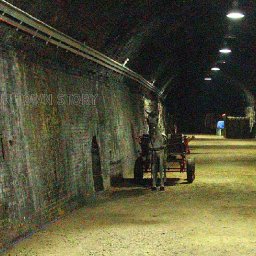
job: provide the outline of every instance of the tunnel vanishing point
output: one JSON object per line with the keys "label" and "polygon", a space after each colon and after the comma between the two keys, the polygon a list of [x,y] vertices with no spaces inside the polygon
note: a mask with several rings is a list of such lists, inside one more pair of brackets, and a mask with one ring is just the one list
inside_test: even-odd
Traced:
{"label": "tunnel vanishing point", "polygon": [[[117,183],[126,179],[133,179],[135,162],[139,148],[139,136],[148,133],[147,117],[150,112],[158,116],[157,126],[166,134],[174,133],[175,128],[183,134],[215,134],[217,122],[224,119],[226,128],[221,133],[223,140],[244,139],[254,141],[256,132],[255,122],[256,14],[256,2],[252,0],[230,1],[184,1],[146,0],[140,1],[72,0],[18,0],[0,0],[0,171],[0,253],[21,238],[25,237],[74,210],[85,206],[103,192],[109,191]],[[240,20],[231,20],[225,15],[234,7],[239,8],[246,16]],[[232,49],[231,53],[219,51]]]}

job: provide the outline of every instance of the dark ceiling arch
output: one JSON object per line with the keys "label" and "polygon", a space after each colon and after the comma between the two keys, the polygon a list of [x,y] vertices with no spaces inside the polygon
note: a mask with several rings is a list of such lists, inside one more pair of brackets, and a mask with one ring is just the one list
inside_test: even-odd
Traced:
{"label": "dark ceiling arch", "polygon": [[[181,111],[179,114],[190,115],[198,112],[198,103],[195,98],[202,99],[203,91],[209,85],[204,83],[203,79],[217,59],[218,55],[218,50],[228,29],[230,23],[225,16],[232,4],[232,0],[225,1],[221,0],[188,0],[184,1],[178,0],[173,1],[161,0],[156,1],[150,0],[139,1],[135,0],[86,0],[58,0],[54,1],[48,0],[10,0],[8,1],[59,30],[83,42],[120,62],[124,61],[129,58],[128,67],[144,76],[148,80],[156,80],[155,85],[161,88],[168,83],[168,90],[169,94],[166,98],[167,105],[173,106],[174,98],[178,99],[180,105],[187,104],[182,111],[178,107],[169,111]],[[245,89],[256,95],[255,82],[256,58],[254,57],[256,50],[256,2],[252,0],[239,0],[240,6],[245,12],[246,16],[242,22],[233,22],[232,31],[238,37],[231,43],[233,51],[227,62],[227,66],[222,66],[223,71],[228,73],[234,81],[244,81]],[[224,86],[228,82],[224,79],[219,83]],[[240,90],[241,96],[244,90]],[[187,97],[191,100],[186,102]],[[228,92],[232,94],[232,89]]]}
{"label": "dark ceiling arch", "polygon": [[[187,55],[191,55],[190,59],[192,59],[200,72],[204,70],[205,66],[199,59],[205,59],[204,52],[199,45],[208,40],[209,40],[208,46],[205,46],[206,52],[210,45],[209,53],[212,49],[211,40],[217,40],[214,47],[218,47],[218,39],[222,37],[225,25],[225,12],[228,8],[230,1],[214,1],[214,3],[208,0],[204,1],[168,1],[164,0],[156,1],[149,0],[141,1],[93,0],[89,1],[77,0],[57,0],[55,4],[49,0],[42,0],[36,1],[26,0],[10,1],[11,2],[32,15],[40,19],[59,30],[79,40],[119,61],[123,61],[127,58],[132,59],[128,66],[141,73],[147,80],[158,76],[163,82],[169,79],[169,75],[168,63],[175,62],[175,67],[182,66],[181,72],[189,67]],[[214,22],[217,18],[220,22]],[[185,55],[183,51],[190,53]],[[206,59],[211,58],[211,54]]]}

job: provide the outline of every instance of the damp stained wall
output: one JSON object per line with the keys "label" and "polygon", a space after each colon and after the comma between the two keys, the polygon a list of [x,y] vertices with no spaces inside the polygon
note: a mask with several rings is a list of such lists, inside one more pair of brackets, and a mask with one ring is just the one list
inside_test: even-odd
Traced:
{"label": "damp stained wall", "polygon": [[[0,48],[0,69],[1,115],[0,130],[1,138],[0,181],[0,248],[6,247],[13,241],[81,205],[86,205],[86,200],[95,196],[92,168],[92,137],[96,136],[99,148],[104,190],[108,189],[111,185],[111,181],[119,177],[133,177],[133,168],[138,149],[137,137],[147,131],[144,116],[144,98],[140,91],[133,90],[137,84],[130,84],[122,77],[113,73],[107,76],[90,75],[86,70],[78,74],[71,74],[57,68],[53,69],[43,65],[24,60],[15,50]],[[80,103],[82,94],[84,102]],[[73,97],[70,101],[69,96]]]}

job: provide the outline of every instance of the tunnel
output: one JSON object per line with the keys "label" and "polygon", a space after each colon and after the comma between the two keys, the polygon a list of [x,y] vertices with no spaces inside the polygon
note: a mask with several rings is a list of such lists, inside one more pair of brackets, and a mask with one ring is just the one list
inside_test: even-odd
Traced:
{"label": "tunnel", "polygon": [[[255,199],[256,185],[256,123],[255,118],[256,92],[255,79],[256,57],[256,2],[252,0],[185,0],[140,0],[86,0],[0,0],[0,233],[0,255],[94,255],[250,255],[256,255],[255,245],[256,205]],[[175,174],[169,172],[165,162],[176,160]],[[158,169],[159,179],[154,186],[154,168]],[[161,169],[167,170],[167,176],[162,176]]]}

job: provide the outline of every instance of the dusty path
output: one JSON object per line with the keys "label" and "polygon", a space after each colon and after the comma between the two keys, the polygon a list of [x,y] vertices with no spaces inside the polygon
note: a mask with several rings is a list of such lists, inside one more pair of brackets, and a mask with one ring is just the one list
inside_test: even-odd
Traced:
{"label": "dusty path", "polygon": [[81,255],[107,255],[112,256],[127,255],[131,256],[144,255],[158,256],[163,255],[230,256],[256,256],[256,141],[217,140],[215,136],[197,136],[196,140],[191,143],[193,147],[192,151],[197,161],[197,174],[196,181],[192,185],[183,184],[185,175],[178,175],[181,179],[177,185],[167,187],[166,192],[152,192],[148,189],[136,187],[122,188],[117,189],[109,195],[107,202],[100,202],[88,208],[83,208],[77,211],[36,234],[31,238],[20,243],[5,255],[41,255],[45,256],[58,255],[64,256]]}

